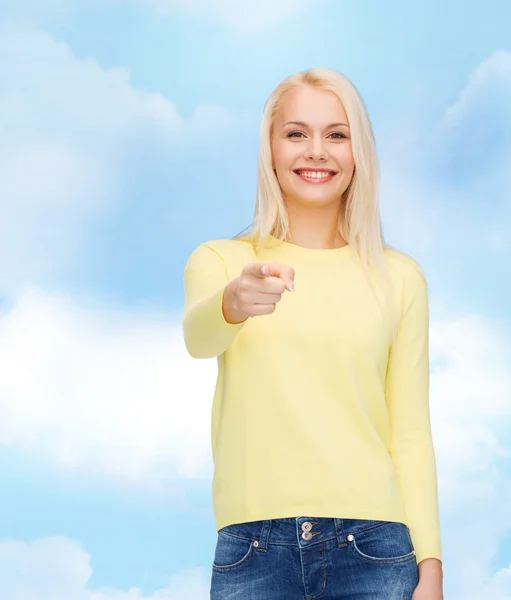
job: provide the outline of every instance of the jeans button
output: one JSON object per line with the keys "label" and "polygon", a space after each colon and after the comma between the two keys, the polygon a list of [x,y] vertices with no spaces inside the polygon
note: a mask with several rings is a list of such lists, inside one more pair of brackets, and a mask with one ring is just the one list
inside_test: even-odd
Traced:
{"label": "jeans button", "polygon": [[302,525],[302,530],[305,532],[307,532],[311,530],[312,528],[312,524],[309,522],[304,522]]}
{"label": "jeans button", "polygon": [[308,531],[304,531],[302,534],[302,538],[307,541],[311,539],[312,539],[313,536],[311,535],[313,534]]}

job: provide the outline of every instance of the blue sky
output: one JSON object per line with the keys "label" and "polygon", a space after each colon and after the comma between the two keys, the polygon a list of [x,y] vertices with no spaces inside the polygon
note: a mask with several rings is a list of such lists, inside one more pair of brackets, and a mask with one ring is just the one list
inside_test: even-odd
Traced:
{"label": "blue sky", "polygon": [[216,373],[216,361],[195,361],[186,355],[181,333],[182,273],[187,256],[200,241],[233,236],[250,224],[253,212],[260,113],[268,94],[287,74],[313,66],[330,66],[347,74],[361,91],[373,119],[382,170],[381,208],[387,241],[420,261],[429,281],[431,309],[431,410],[439,471],[446,600],[510,600],[511,592],[511,410],[510,280],[511,238],[511,7],[503,0],[470,5],[461,2],[417,4],[403,2],[267,0],[242,5],[232,0],[48,0],[3,0],[0,9],[0,443],[0,597],[27,600],[204,600],[207,596],[215,534],[211,504],[210,409]]}

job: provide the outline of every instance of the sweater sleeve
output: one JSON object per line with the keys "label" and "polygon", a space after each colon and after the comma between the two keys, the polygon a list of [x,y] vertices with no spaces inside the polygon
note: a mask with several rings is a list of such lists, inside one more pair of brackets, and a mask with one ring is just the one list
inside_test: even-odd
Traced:
{"label": "sweater sleeve", "polygon": [[426,558],[433,557],[442,560],[438,499],[436,460],[430,422],[429,391],[429,311],[427,285],[423,270],[415,263],[405,280],[401,320],[396,338],[391,346],[388,360],[385,392],[391,427],[391,446],[389,451],[395,467],[418,563]]}
{"label": "sweater sleeve", "polygon": [[212,358],[221,354],[230,346],[237,334],[245,326],[246,320],[238,324],[229,324],[223,316],[222,305],[224,287],[230,282],[224,260],[211,242],[200,244],[191,254],[186,264],[184,272],[184,302],[183,329],[185,344],[190,355],[195,358]]}

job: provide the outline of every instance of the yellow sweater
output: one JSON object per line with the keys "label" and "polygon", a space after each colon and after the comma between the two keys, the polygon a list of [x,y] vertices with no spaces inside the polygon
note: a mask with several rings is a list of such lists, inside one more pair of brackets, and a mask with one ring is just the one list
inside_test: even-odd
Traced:
{"label": "yellow sweater", "polygon": [[[412,257],[387,248],[384,255],[394,281],[401,314],[397,338],[390,348],[389,335],[360,265],[352,255],[351,245],[335,249],[309,249],[285,242],[255,255],[251,245],[244,240],[218,240],[200,244],[190,255],[184,271],[185,302],[183,324],[185,343],[190,354],[197,358],[218,357],[218,377],[212,408],[213,504],[217,531],[228,524],[301,515],[396,521],[409,525],[418,563],[428,557],[442,558],[438,503],[436,462],[430,424],[429,399],[429,314],[427,286],[422,269]],[[241,324],[228,324],[222,314],[222,295],[225,285],[240,274],[246,263],[277,261],[295,268],[295,293],[285,291],[273,314],[249,318]]]}

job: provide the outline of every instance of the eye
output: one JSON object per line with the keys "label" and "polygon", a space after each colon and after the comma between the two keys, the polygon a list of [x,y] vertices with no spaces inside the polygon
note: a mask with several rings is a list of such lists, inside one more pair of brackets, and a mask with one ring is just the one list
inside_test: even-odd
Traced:
{"label": "eye", "polygon": [[295,137],[303,135],[301,132],[289,132],[287,136],[288,138],[293,137]]}
{"label": "eye", "polygon": [[333,132],[333,133],[329,135],[334,136],[338,136],[333,139],[347,139],[347,137],[345,134],[338,132]]}

